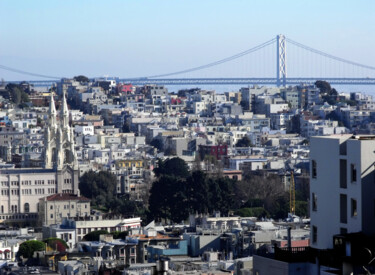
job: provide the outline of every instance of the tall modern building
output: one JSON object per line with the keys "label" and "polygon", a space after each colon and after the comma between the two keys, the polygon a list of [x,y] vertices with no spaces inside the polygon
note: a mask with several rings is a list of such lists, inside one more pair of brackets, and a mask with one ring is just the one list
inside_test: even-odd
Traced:
{"label": "tall modern building", "polygon": [[4,169],[0,170],[0,186],[1,190],[0,209],[0,222],[15,222],[36,221],[38,217],[39,199],[57,193],[61,193],[78,194],[78,166],[74,143],[73,129],[69,125],[69,113],[64,92],[62,99],[61,109],[58,115],[56,111],[53,95],[51,94],[49,110],[49,116],[45,130],[44,143],[45,147],[44,154],[44,167],[36,168]]}
{"label": "tall modern building", "polygon": [[319,249],[330,249],[334,247],[333,236],[361,232],[366,236],[375,235],[375,136],[334,135],[334,136],[315,137],[311,138],[311,149],[310,156],[311,160],[310,187],[310,197],[311,203],[310,207],[311,221],[311,247]]}
{"label": "tall modern building", "polygon": [[310,142],[311,146],[310,157],[311,161],[310,174],[310,207],[311,225],[310,247],[288,247],[282,248],[274,247],[274,253],[265,256],[253,255],[253,268],[254,274],[347,274],[375,274],[375,263],[374,259],[375,241],[375,136],[332,135],[334,136],[311,137]]}

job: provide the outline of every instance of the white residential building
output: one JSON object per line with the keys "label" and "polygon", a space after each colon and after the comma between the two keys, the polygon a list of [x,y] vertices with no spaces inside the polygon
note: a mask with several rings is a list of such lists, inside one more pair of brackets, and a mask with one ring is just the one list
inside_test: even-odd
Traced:
{"label": "white residential building", "polygon": [[332,135],[334,136],[316,137],[311,137],[311,147],[310,156],[311,160],[310,183],[310,199],[311,203],[310,207],[311,221],[311,246],[318,249],[328,249],[333,248],[333,236],[339,234],[361,232],[367,235],[374,234],[375,230],[375,186],[374,182],[375,172],[375,136]]}

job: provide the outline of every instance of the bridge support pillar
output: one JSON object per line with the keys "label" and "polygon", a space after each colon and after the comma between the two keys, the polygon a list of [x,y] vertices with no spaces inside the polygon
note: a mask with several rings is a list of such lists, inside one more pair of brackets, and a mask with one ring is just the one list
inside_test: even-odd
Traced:
{"label": "bridge support pillar", "polygon": [[277,44],[277,66],[276,70],[277,74],[276,78],[277,82],[277,86],[286,86],[287,69],[286,62],[286,47],[285,36],[283,35],[277,35],[277,40],[276,38]]}

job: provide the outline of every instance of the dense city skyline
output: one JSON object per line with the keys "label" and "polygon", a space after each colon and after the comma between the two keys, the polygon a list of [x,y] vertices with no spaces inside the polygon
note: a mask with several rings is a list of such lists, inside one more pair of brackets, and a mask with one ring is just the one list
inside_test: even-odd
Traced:
{"label": "dense city skyline", "polygon": [[[7,27],[0,31],[4,42],[0,47],[1,65],[42,74],[64,77],[69,77],[82,73],[92,77],[105,75],[125,77],[164,73],[201,65],[238,53],[273,38],[276,34],[281,33],[297,41],[347,59],[370,65],[375,64],[375,57],[372,53],[375,43],[373,38],[374,28],[372,13],[375,3],[371,1],[350,2],[332,1],[328,3],[321,1],[310,2],[290,1],[286,4],[272,1],[272,3],[237,1],[229,3],[222,1],[139,1],[135,2],[115,1],[50,2],[46,1],[19,1],[15,2],[5,1],[0,4],[1,19],[0,24]],[[36,78],[2,70],[0,76],[6,80],[28,80]]]}

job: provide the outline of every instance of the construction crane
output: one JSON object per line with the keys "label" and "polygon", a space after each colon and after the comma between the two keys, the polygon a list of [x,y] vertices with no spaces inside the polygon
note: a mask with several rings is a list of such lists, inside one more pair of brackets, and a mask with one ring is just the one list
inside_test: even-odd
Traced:
{"label": "construction crane", "polygon": [[290,213],[291,215],[295,215],[295,188],[294,175],[292,170],[291,172],[291,176],[289,188],[290,198]]}

